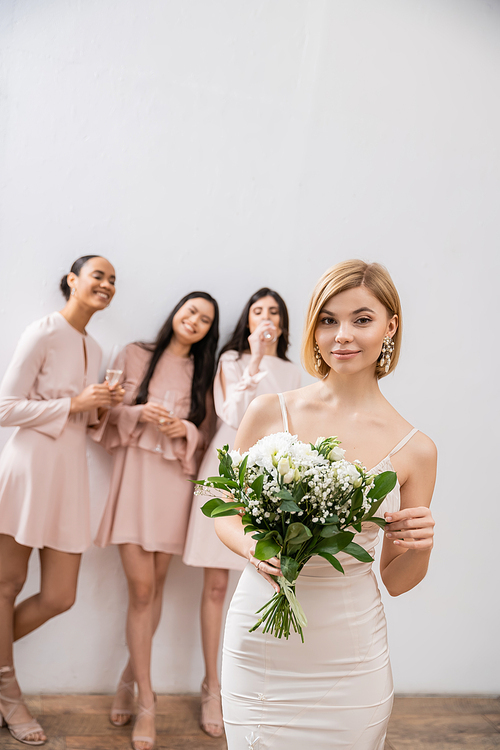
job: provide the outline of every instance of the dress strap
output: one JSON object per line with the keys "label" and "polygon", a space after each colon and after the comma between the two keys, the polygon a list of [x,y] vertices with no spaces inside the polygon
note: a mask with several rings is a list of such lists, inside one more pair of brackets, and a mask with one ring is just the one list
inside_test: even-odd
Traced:
{"label": "dress strap", "polygon": [[283,427],[285,432],[289,432],[287,411],[285,400],[283,393],[277,393],[280,404],[282,415],[283,423]]}
{"label": "dress strap", "polygon": [[391,451],[388,455],[388,458],[391,457],[406,445],[407,442],[418,432],[418,428],[413,428]]}

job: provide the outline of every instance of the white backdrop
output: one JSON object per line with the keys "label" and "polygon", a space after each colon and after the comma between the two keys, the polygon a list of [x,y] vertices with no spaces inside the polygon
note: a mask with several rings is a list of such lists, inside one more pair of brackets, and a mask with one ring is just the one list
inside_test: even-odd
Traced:
{"label": "white backdrop", "polygon": [[[224,335],[234,323],[244,300],[264,283],[280,290],[290,306],[294,358],[298,362],[300,335],[307,299],[319,274],[329,265],[351,256],[380,261],[390,269],[403,299],[405,335],[401,364],[382,389],[406,418],[434,438],[441,454],[434,507],[438,534],[428,577],[416,590],[386,603],[397,691],[491,693],[499,690],[498,655],[498,491],[493,471],[496,467],[498,340],[496,321],[498,274],[500,4],[483,0],[91,0],[3,0],[0,6],[1,168],[1,373],[6,367],[20,333],[29,322],[63,305],[56,285],[78,255],[101,252],[117,266],[117,294],[111,308],[94,319],[89,328],[107,353],[113,344],[152,337],[179,296],[196,288],[207,289],[220,300]],[[15,646],[21,682],[27,691],[112,691],[124,661],[125,585],[116,549],[90,550],[84,558],[77,605]],[[166,606],[154,649],[154,683],[159,691],[196,691],[202,675],[197,612],[202,573],[175,560],[166,585]],[[106,498],[110,460],[97,446],[89,448],[95,527]],[[25,594],[35,591],[39,572],[33,558]]]}

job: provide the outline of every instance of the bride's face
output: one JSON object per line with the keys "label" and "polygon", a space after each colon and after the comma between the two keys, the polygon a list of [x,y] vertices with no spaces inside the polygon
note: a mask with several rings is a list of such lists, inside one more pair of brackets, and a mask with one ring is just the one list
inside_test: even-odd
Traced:
{"label": "bride's face", "polygon": [[319,316],[315,336],[321,355],[330,368],[340,374],[354,374],[368,368],[375,373],[376,364],[381,352],[383,340],[386,335],[392,337],[397,329],[397,316],[391,317],[384,305],[365,287],[361,286],[334,295],[326,302]]}

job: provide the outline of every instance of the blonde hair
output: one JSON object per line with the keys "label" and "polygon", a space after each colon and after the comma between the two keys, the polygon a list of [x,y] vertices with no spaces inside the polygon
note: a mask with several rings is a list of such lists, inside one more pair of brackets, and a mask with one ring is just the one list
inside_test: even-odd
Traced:
{"label": "blonde hair", "polygon": [[355,259],[341,262],[330,268],[324,273],[317,283],[312,295],[307,312],[302,344],[302,362],[307,372],[316,377],[325,377],[331,369],[322,359],[318,372],[315,368],[315,333],[320,313],[327,301],[332,297],[346,290],[362,286],[366,287],[386,308],[390,317],[398,315],[398,327],[392,339],[394,344],[390,367],[387,374],[377,361],[376,370],[376,375],[378,379],[393,371],[398,363],[401,345],[402,325],[402,314],[399,296],[391,277],[386,268],[378,263],[369,264],[363,261]]}

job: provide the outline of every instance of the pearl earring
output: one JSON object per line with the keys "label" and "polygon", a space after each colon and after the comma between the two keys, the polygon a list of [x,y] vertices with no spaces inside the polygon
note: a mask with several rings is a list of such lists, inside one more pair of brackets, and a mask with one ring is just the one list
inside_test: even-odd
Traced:
{"label": "pearl earring", "polygon": [[323,361],[317,342],[315,342],[314,347],[314,349],[315,365],[314,365],[316,372],[320,373],[320,368]]}
{"label": "pearl earring", "polygon": [[390,367],[392,354],[394,350],[394,343],[391,337],[385,335],[383,342],[379,363],[381,367],[384,367],[385,373],[388,373]]}
{"label": "pearl earring", "polygon": [[72,288],[71,291],[71,296],[74,296],[76,292],[75,288]]}

